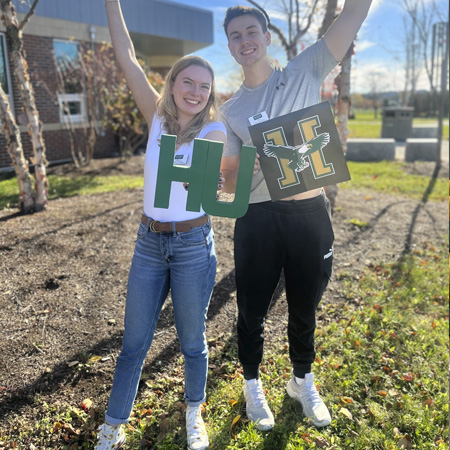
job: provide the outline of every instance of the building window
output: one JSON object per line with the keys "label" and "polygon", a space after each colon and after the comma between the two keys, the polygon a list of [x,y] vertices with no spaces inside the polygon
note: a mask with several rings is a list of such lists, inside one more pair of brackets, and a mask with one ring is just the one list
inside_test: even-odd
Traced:
{"label": "building window", "polygon": [[86,118],[85,103],[83,94],[58,94],[58,98],[60,115],[60,119],[61,123],[70,124],[70,122],[75,123],[83,122]]}
{"label": "building window", "polygon": [[86,118],[85,98],[82,85],[82,77],[80,72],[79,53],[79,43],[72,41],[58,40],[54,40],[53,43],[58,73],[58,100],[60,107],[60,118],[61,122],[66,124],[84,122]]}
{"label": "building window", "polygon": [[9,74],[8,61],[6,50],[6,40],[4,34],[0,34],[0,83],[2,87],[8,98],[8,99],[12,109],[13,105],[11,91],[11,82]]}

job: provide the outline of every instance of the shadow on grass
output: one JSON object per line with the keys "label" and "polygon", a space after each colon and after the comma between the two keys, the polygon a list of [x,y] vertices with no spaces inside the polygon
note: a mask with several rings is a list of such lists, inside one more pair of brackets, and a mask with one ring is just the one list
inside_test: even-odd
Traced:
{"label": "shadow on grass", "polygon": [[[34,397],[38,392],[44,395],[56,391],[68,383],[76,385],[79,380],[74,374],[74,369],[68,366],[68,362],[78,360],[80,355],[76,353],[58,364],[49,372],[42,372],[33,382],[24,385],[20,392],[15,392],[3,397],[0,401],[0,420],[12,412],[19,414],[21,409],[34,403]],[[217,285],[212,298],[210,311],[208,316],[210,320],[219,313],[226,303],[230,300],[232,291],[229,286],[234,286],[234,270],[221,280]],[[166,344],[162,350],[145,365],[144,370],[148,373],[159,373],[162,367],[154,363],[162,359],[169,365],[174,359],[180,357],[178,339],[174,338]],[[85,350],[86,354],[106,356],[120,349],[122,331],[112,334],[109,339],[104,339]],[[161,326],[172,320],[172,308],[166,308],[161,314],[159,322],[160,327],[156,329],[156,334]],[[139,391],[143,390],[144,384],[141,383]]]}
{"label": "shadow on grass", "polygon": [[285,393],[281,409],[275,417],[275,425],[271,432],[266,435],[263,444],[257,447],[257,450],[284,450],[291,441],[292,434],[297,432],[298,424],[303,421],[304,417],[301,406],[294,400],[289,397],[287,393]]}
{"label": "shadow on grass", "polygon": [[[411,252],[412,240],[418,216],[423,211],[430,216],[431,221],[435,223],[436,221],[425,208],[427,203],[439,177],[439,173],[442,167],[440,163],[436,163],[433,173],[430,178],[429,182],[420,200],[413,211],[405,240],[404,245],[399,261],[401,261],[403,257]],[[391,209],[403,203],[408,203],[405,201],[397,201],[399,202],[394,202],[381,209],[374,218],[370,220],[369,226],[359,230],[359,232],[348,239],[344,246],[357,242],[365,238],[365,234],[371,231],[384,216],[389,213]]]}
{"label": "shadow on grass", "polygon": [[[298,427],[305,420],[302,410],[301,405],[291,398],[285,393],[282,404],[281,409],[274,414],[275,422],[274,428],[267,432],[255,430],[261,437],[262,442],[255,448],[258,450],[283,450],[287,448],[289,444],[292,444],[292,435],[298,433]],[[254,426],[246,419],[245,406],[245,400],[243,394],[241,394],[238,401],[238,406],[224,423],[220,431],[216,434],[211,436],[211,443],[216,450],[222,450],[228,447],[235,440],[235,436],[241,431],[249,427]],[[233,419],[239,414],[245,419],[238,422],[237,429],[233,424]]]}
{"label": "shadow on grass", "polygon": [[404,246],[400,259],[411,252],[412,240],[413,235],[415,226],[416,226],[417,218],[422,210],[424,209],[435,186],[441,167],[441,163],[436,163],[434,171],[430,178],[428,186],[424,192],[420,202],[417,205],[412,215],[411,220],[408,231],[405,241]]}
{"label": "shadow on grass", "polygon": [[437,163],[428,185],[420,201],[416,206],[411,217],[411,219],[405,239],[403,249],[393,268],[391,280],[391,283],[394,287],[398,281],[405,283],[410,281],[410,269],[416,262],[413,254],[412,253],[414,230],[416,225],[419,214],[424,211],[430,216],[430,220],[434,223],[436,222],[435,218],[426,210],[426,205],[437,181],[441,165]]}

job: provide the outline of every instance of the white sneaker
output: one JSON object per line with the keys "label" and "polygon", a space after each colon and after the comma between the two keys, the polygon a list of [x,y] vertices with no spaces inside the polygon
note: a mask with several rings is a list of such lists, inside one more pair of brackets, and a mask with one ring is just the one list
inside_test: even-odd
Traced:
{"label": "white sneaker", "polygon": [[294,375],[287,385],[287,392],[290,397],[298,401],[302,406],[303,412],[306,417],[309,418],[316,427],[323,427],[329,425],[331,422],[331,416],[328,409],[322,400],[316,389],[314,382],[314,377],[312,373],[305,374],[305,379],[299,385],[296,381]]}
{"label": "white sneaker", "polygon": [[254,423],[256,428],[261,431],[267,431],[272,429],[274,425],[274,418],[272,413],[268,406],[265,395],[263,391],[262,384],[260,379],[245,380],[243,391],[246,401],[246,408],[247,418]]}
{"label": "white sneaker", "polygon": [[187,436],[188,448],[191,450],[205,450],[209,446],[209,442],[208,437],[204,423],[201,414],[201,406],[196,407],[192,407],[188,406],[186,412],[186,424]]}
{"label": "white sneaker", "polygon": [[98,442],[94,450],[114,450],[122,448],[125,443],[126,437],[121,425],[113,426],[104,423],[99,427]]}

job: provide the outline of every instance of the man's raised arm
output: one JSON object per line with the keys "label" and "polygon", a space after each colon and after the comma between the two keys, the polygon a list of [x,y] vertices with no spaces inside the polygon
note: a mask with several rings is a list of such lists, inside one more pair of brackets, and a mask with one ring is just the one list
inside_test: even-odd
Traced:
{"label": "man's raised arm", "polygon": [[343,9],[341,13],[325,34],[323,38],[328,48],[334,57],[336,61],[341,61],[345,55],[354,39],[362,24],[367,16],[372,0],[346,0]]}

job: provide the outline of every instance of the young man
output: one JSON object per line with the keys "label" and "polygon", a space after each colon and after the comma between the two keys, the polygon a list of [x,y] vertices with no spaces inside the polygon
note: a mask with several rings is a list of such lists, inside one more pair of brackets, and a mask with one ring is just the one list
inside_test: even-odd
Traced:
{"label": "young man", "polygon": [[[329,425],[331,421],[330,413],[315,388],[311,366],[315,358],[314,334],[316,325],[315,311],[331,275],[334,236],[329,215],[329,202],[320,188],[277,201],[271,202],[263,175],[256,160],[248,213],[236,221],[234,238],[237,292],[239,357],[244,371],[244,392],[248,417],[261,430],[270,430],[274,424],[274,418],[267,404],[259,376],[259,366],[262,360],[264,337],[264,323],[274,291],[284,270],[289,317],[288,328],[290,356],[293,366],[293,376],[287,386],[287,393],[301,403],[305,415],[318,427]],[[222,168],[226,180],[225,192],[234,192],[242,145],[253,145],[248,130],[254,116],[261,114],[270,119],[319,103],[321,82],[345,55],[368,13],[372,0],[346,0],[343,10],[323,38],[289,62],[284,70],[273,70],[266,51],[272,40],[264,17],[257,9],[240,6],[227,9],[224,26],[230,52],[243,69],[245,78],[242,87],[221,108],[228,135]]]}

